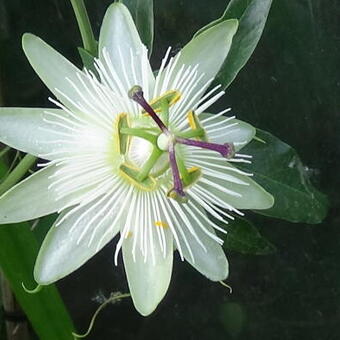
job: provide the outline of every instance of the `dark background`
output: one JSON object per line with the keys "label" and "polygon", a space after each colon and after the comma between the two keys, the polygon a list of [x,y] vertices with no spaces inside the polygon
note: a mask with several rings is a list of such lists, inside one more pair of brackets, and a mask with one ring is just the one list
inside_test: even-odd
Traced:
{"label": "dark background", "polygon": [[[298,151],[315,185],[330,198],[331,209],[324,223],[317,225],[296,224],[252,214],[247,214],[264,236],[277,246],[278,253],[267,256],[247,256],[229,251],[231,272],[228,282],[233,288],[232,294],[218,283],[210,282],[176,256],[172,281],[169,291],[155,313],[146,318],[139,316],[129,299],[108,307],[101,314],[89,339],[258,339],[340,339],[340,274],[339,191],[340,121],[339,117],[340,5],[339,0],[274,0],[263,36],[253,56],[212,112],[230,106],[236,116],[272,133],[292,146]],[[68,0],[0,0],[0,85],[4,106],[51,106],[47,99],[49,93],[30,67],[21,49],[21,36],[25,31],[37,34],[77,64],[81,65],[76,49],[81,43],[71,7]],[[85,330],[101,296],[107,296],[113,291],[128,291],[122,262],[117,268],[113,266],[113,242],[78,271],[59,282],[61,293],[79,331]],[[197,29],[221,15],[228,1],[155,0],[155,46],[152,61],[155,68],[159,67],[161,58],[169,45],[180,49]],[[111,0],[87,1],[91,19],[97,36],[104,12]]]}

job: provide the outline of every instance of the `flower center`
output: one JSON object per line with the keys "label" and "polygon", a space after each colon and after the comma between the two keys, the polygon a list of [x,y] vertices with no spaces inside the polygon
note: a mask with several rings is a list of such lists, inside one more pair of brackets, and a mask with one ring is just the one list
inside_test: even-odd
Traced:
{"label": "flower center", "polygon": [[231,158],[234,154],[234,148],[233,144],[217,144],[208,142],[205,131],[201,126],[198,118],[193,111],[188,113],[188,120],[191,130],[183,132],[172,133],[168,127],[169,113],[169,107],[177,101],[180,97],[179,91],[168,91],[162,96],[152,101],[150,104],[145,100],[141,86],[134,86],[129,92],[129,97],[140,105],[144,110],[141,115],[150,116],[157,126],[148,128],[142,125],[130,126],[126,114],[119,115],[116,127],[116,131],[118,138],[117,144],[119,150],[125,161],[120,167],[121,175],[127,179],[134,185],[143,190],[151,191],[156,189],[158,182],[156,179],[165,173],[170,167],[174,186],[168,192],[168,197],[172,198],[181,203],[187,202],[186,189],[194,184],[201,177],[201,170],[198,168],[187,169],[181,156],[176,150],[176,144],[192,146],[215,151],[219,153],[226,158]]}

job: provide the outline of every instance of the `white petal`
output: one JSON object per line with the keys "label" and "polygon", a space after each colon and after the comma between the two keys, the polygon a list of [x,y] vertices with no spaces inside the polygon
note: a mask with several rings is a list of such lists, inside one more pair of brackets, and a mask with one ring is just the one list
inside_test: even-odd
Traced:
{"label": "white petal", "polygon": [[[166,233],[166,240],[167,250],[165,256],[160,248],[159,242],[155,241],[153,250],[155,253],[155,261],[153,261],[153,257],[149,255],[145,257],[142,253],[139,244],[136,248],[136,255],[134,260],[132,253],[133,251],[134,235],[127,237],[122,244],[124,264],[128,281],[130,292],[136,309],[144,316],[151,314],[163,298],[167,291],[171,279],[173,259],[173,241],[171,233]],[[161,227],[147,225],[150,228],[156,229]],[[155,239],[157,238],[156,231],[152,230]]]}
{"label": "white petal", "polygon": [[[226,168],[218,170],[220,174],[226,176],[225,180],[213,175],[204,175],[203,177],[211,182],[211,184],[203,183],[199,180],[198,185],[204,188],[218,198],[237,209],[268,209],[273,206],[274,202],[273,196],[266,191],[248,176],[243,175],[233,171],[234,167],[230,164],[223,160],[220,161],[210,160],[212,166],[216,164],[220,165],[224,164]],[[224,189],[231,191],[239,195],[231,195],[224,192]],[[242,182],[246,184],[243,184],[234,183],[238,181]],[[234,178],[234,180],[230,182],[229,178]],[[220,189],[216,188],[217,185]]]}
{"label": "white petal", "polygon": [[[221,246],[217,241],[212,239],[207,233],[203,231],[201,226],[203,226],[208,233],[215,235],[214,229],[208,224],[206,219],[205,219],[195,210],[189,207],[196,218],[187,213],[187,217],[197,236],[205,248],[205,250],[196,240],[185,225],[181,226],[177,226],[177,229],[181,228],[192,252],[192,256],[179,231],[178,233],[182,251],[184,257],[193,267],[212,281],[216,281],[225,280],[227,277],[229,272],[227,259]],[[205,215],[204,211],[194,203],[193,203],[200,212]]]}
{"label": "white petal", "polygon": [[[192,39],[181,51],[181,53],[175,68],[170,79],[168,89],[172,89],[177,74],[183,65],[195,67],[198,64],[198,76],[203,75],[203,77],[192,86],[190,94],[184,100],[189,101],[196,93],[202,89],[206,89],[210,80],[214,79],[217,73],[221,67],[230,49],[232,39],[238,28],[238,20],[233,19],[222,22],[208,29],[201,34]],[[165,75],[167,71],[166,67],[162,74]],[[203,91],[196,101],[203,95],[204,91]],[[161,84],[164,80],[164,77],[162,76]],[[176,88],[181,92],[182,88]]]}
{"label": "white petal", "polygon": [[[236,151],[241,149],[252,140],[256,133],[256,129],[254,127],[247,123],[233,118],[233,119],[223,116],[212,118],[215,115],[208,113],[201,113],[199,117],[203,127],[206,128],[207,133],[209,141],[220,144],[229,143],[234,143]],[[204,120],[209,118],[209,121],[205,123]],[[215,126],[208,127],[213,124]]]}
{"label": "white petal", "polygon": [[[116,235],[119,230],[119,223],[113,224],[114,219],[117,212],[111,209],[111,205],[105,207],[110,198],[99,197],[94,201],[84,206],[64,219],[64,217],[69,211],[63,213],[52,227],[44,240],[38,255],[35,266],[34,273],[35,280],[40,284],[46,285],[54,282],[62,278],[76,270],[93,256],[101,249]],[[57,221],[61,221],[60,225]]]}
{"label": "white petal", "polygon": [[70,200],[76,199],[80,193],[78,192],[63,200],[58,200],[54,190],[48,190],[48,187],[51,183],[50,176],[54,175],[56,170],[56,166],[48,166],[32,175],[16,185],[0,197],[0,224],[13,223],[17,223],[33,219],[50,214],[57,211],[65,205]]}
{"label": "white petal", "polygon": [[[76,112],[80,109],[73,103],[82,103],[83,99],[77,90],[72,86],[71,82],[80,86],[80,82],[79,79],[81,79],[90,87],[88,80],[82,71],[81,71],[55,50],[38,37],[27,33],[23,35],[22,43],[24,51],[31,65],[42,80],[50,90],[68,108]],[[68,97],[68,98],[60,94],[60,91]]]}
{"label": "white petal", "polygon": [[[0,141],[10,146],[19,150],[33,155],[42,157],[43,155],[57,152],[66,148],[64,145],[58,141],[66,138],[60,134],[63,133],[69,133],[70,131],[60,126],[56,126],[55,124],[48,123],[43,119],[47,117],[44,113],[46,111],[64,118],[68,116],[65,111],[57,109],[29,108],[0,108]],[[62,157],[63,153],[58,153],[58,157]],[[53,156],[45,158],[52,160]]]}
{"label": "white petal", "polygon": [[115,3],[110,6],[106,12],[101,29],[99,43],[99,57],[105,66],[108,60],[105,57],[105,51],[107,52],[110,60],[111,67],[113,67],[118,79],[121,81],[126,92],[121,94],[121,96],[127,97],[128,91],[132,86],[137,85],[142,86],[146,97],[149,101],[149,91],[153,86],[154,78],[151,67],[148,60],[146,47],[142,43],[130,13],[126,7],[121,3]]}

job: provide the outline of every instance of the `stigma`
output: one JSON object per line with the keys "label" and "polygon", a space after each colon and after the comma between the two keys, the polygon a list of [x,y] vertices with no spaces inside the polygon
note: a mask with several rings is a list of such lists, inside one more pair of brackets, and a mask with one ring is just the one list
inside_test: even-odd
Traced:
{"label": "stigma", "polygon": [[[126,128],[126,126],[119,131],[123,133],[129,133],[133,136],[146,139],[152,144],[152,150],[148,158],[139,170],[131,171],[131,167],[124,165],[123,170],[129,168],[128,175],[125,171],[124,175],[133,176],[133,183],[138,183],[140,188],[146,187],[150,190],[150,185],[154,185],[157,181],[151,174],[153,168],[160,157],[167,154],[167,166],[163,169],[171,171],[172,177],[172,184],[166,196],[180,203],[184,203],[188,202],[188,197],[186,192],[189,187],[195,184],[202,174],[200,168],[191,169],[187,169],[185,163],[180,154],[176,150],[176,145],[179,144],[205,149],[217,152],[224,158],[229,159],[235,155],[235,149],[233,143],[219,144],[209,142],[206,133],[200,124],[198,116],[191,110],[188,114],[189,125],[191,130],[183,132],[176,131],[176,127],[173,127],[176,132],[169,128],[169,108],[180,99],[180,94],[177,90],[170,91],[148,103],[144,96],[142,88],[137,85],[132,87],[128,93],[129,98],[136,102],[143,109],[140,114],[149,116],[156,125],[159,130],[155,133],[149,133],[147,128]],[[144,182],[149,184],[143,186]]]}

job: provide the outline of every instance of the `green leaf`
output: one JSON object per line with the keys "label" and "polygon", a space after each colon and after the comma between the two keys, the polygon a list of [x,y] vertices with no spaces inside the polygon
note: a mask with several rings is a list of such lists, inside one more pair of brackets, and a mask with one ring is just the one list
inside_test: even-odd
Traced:
{"label": "green leaf", "polygon": [[49,230],[53,225],[58,217],[58,216],[57,212],[53,214],[47,215],[37,220],[34,226],[33,232],[39,244],[43,244],[42,243]]}
{"label": "green leaf", "polygon": [[[70,317],[56,288],[54,285],[48,286],[36,294],[28,294],[22,287],[23,282],[27,288],[34,288],[36,284],[33,278],[33,272],[34,264],[39,248],[39,243],[31,231],[29,223],[20,223],[22,224],[0,225],[0,267],[6,277],[9,281],[12,289],[18,301],[31,323],[36,333],[40,339],[57,340],[69,340],[73,339],[72,332],[74,328]],[[0,162],[0,167],[7,171],[7,167],[4,162]]]}
{"label": "green leaf", "polygon": [[137,0],[136,23],[137,28],[141,37],[141,39],[148,49],[148,53],[149,57],[151,56],[153,47],[154,33],[154,23],[153,4],[153,0]]}
{"label": "green leaf", "polygon": [[154,19],[153,0],[123,0],[122,2],[127,6],[134,20],[139,34],[143,44],[147,46],[148,50],[149,58],[151,55],[153,47],[154,33]]}
{"label": "green leaf", "polygon": [[221,18],[218,19],[210,23],[198,31],[196,35],[200,34],[207,29],[227,19],[235,18],[239,20],[239,28],[233,39],[232,45],[228,55],[217,76],[215,81],[221,84],[225,89],[229,86],[246,63],[252,54],[262,34],[267,18],[271,6],[272,0],[231,0]]}
{"label": "green leaf", "polygon": [[320,193],[310,182],[309,176],[307,172],[295,150],[288,145],[269,133],[261,130],[257,130],[257,137],[267,143],[260,142],[255,140],[243,149],[244,153],[249,154],[253,156],[253,163],[249,165],[245,164],[239,167],[254,174],[254,180],[261,185],[274,196],[275,200],[274,206],[270,209],[256,212],[263,215],[275,217],[294,222],[301,222],[313,224],[319,223],[325,218],[328,208],[328,202],[326,196]]}
{"label": "green leaf", "polygon": [[23,223],[14,225],[0,226],[0,238],[1,242],[0,251],[0,266],[11,285],[11,287],[18,301],[25,312],[39,338],[51,340],[69,340],[73,339],[72,332],[74,329],[71,320],[56,288],[54,285],[44,287],[39,293],[33,294],[29,294],[25,292],[22,286],[22,282],[29,288],[34,288],[36,284],[33,279],[33,272],[34,262],[38,252],[39,246],[32,232],[28,223]]}
{"label": "green leaf", "polygon": [[[243,218],[238,217],[233,221],[228,224],[223,224],[223,228],[228,231],[225,237],[225,241],[223,245],[224,248],[235,251],[245,254],[260,255],[264,255],[271,254],[276,252],[276,247],[260,234],[254,225],[249,221]],[[221,222],[214,220],[216,223],[221,225]]]}
{"label": "green leaf", "polygon": [[3,163],[0,162],[0,183],[2,182],[4,178],[2,178],[6,175],[7,171],[7,167],[4,166]]}

